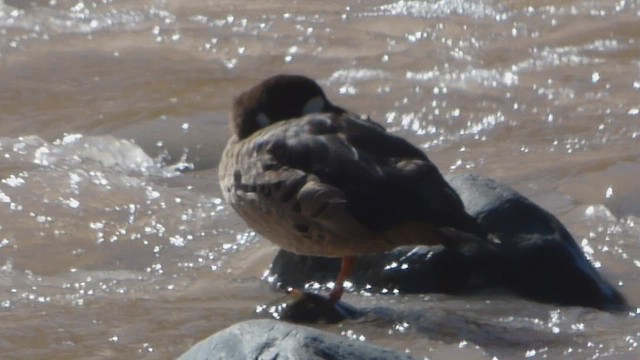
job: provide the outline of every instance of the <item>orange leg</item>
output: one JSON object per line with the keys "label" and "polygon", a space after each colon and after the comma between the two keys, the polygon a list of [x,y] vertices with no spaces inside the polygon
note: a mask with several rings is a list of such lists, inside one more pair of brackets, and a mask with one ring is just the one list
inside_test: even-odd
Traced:
{"label": "orange leg", "polygon": [[355,264],[355,256],[346,256],[342,258],[341,269],[336,281],[333,289],[329,295],[329,299],[332,303],[336,303],[340,300],[344,290],[343,284],[346,279],[351,273]]}

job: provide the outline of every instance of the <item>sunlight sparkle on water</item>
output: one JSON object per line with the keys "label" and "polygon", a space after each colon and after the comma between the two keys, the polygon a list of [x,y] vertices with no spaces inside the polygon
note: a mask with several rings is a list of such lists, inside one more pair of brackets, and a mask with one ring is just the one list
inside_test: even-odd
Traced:
{"label": "sunlight sparkle on water", "polygon": [[348,338],[352,340],[362,341],[362,342],[366,341],[366,337],[362,334],[359,334],[354,331],[355,330],[347,329],[349,330],[345,330],[340,333],[343,336]]}
{"label": "sunlight sparkle on water", "polygon": [[9,186],[14,187],[18,187],[24,184],[25,180],[21,177],[17,177],[13,174],[10,175],[10,176],[4,179],[2,179],[2,183],[6,184]]}

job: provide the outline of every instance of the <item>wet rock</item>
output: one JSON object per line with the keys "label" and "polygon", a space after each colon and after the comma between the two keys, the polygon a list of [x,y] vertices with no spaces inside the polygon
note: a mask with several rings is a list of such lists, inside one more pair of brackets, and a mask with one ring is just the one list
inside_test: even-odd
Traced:
{"label": "wet rock", "polygon": [[253,320],[239,323],[221,331],[198,343],[177,359],[182,360],[206,360],[222,359],[226,360],[265,359],[303,359],[318,360],[322,359],[341,360],[353,359],[357,360],[390,359],[412,359],[406,355],[366,343],[349,339],[315,329],[274,320]]}
{"label": "wet rock", "polygon": [[[464,294],[490,289],[506,289],[527,299],[562,305],[586,306],[606,310],[624,310],[627,305],[622,295],[600,275],[586,258],[567,229],[551,214],[506,185],[488,178],[472,175],[448,176],[450,183],[460,195],[469,213],[475,217],[487,231],[500,240],[500,244],[478,244],[453,248],[427,247],[399,248],[386,253],[358,257],[351,281],[356,289],[364,289],[371,292],[430,293]],[[335,280],[341,262],[337,259],[301,256],[281,250],[272,263],[270,277],[282,287],[300,288],[309,282],[326,283]]]}
{"label": "wet rock", "polygon": [[588,260],[569,232],[556,217],[507,186],[490,179],[473,175],[459,175],[447,179],[461,196],[469,212],[480,222],[487,232],[495,234],[502,242],[498,249],[504,258],[505,287],[524,297],[534,300],[565,305],[585,306],[607,310],[622,310],[627,307],[623,296],[601,276]]}
{"label": "wet rock", "polygon": [[364,312],[346,303],[341,301],[334,303],[326,296],[314,293],[293,290],[286,295],[267,304],[257,307],[257,313],[266,316],[296,323],[324,323],[333,324],[348,319],[356,319],[364,315]]}
{"label": "wet rock", "polygon": [[[358,257],[352,276],[348,279],[356,289],[364,289],[376,293],[467,293],[499,285],[502,281],[496,262],[491,260],[498,257],[496,253],[485,249],[477,249],[473,252],[452,250],[439,247],[400,247],[392,251],[378,254],[366,255]],[[275,276],[274,282],[283,288],[301,288],[310,282],[325,284],[335,280],[340,268],[340,259],[297,255],[281,249],[274,259],[268,276]]]}

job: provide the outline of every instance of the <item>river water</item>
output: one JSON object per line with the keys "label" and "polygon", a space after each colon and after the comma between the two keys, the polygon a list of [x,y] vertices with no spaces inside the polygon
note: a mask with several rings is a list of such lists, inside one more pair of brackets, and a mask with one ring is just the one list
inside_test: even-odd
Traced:
{"label": "river water", "polygon": [[[251,232],[221,199],[216,164],[228,136],[226,115],[233,96],[264,78],[280,72],[305,74],[319,80],[333,102],[372,117],[424,149],[444,173],[470,172],[488,176],[509,184],[560,218],[599,270],[625,294],[632,306],[640,304],[640,25],[640,5],[630,0],[331,1],[119,0],[0,0],[0,352],[2,358],[93,359],[121,358],[166,359],[179,355],[195,342],[238,321],[255,318],[255,306],[278,297],[261,278],[277,249]],[[587,359],[637,359],[640,355],[640,316],[541,304],[490,293],[475,296],[348,294],[344,298],[355,306],[393,308],[406,315],[388,321],[358,322],[318,326],[332,332],[431,359]]]}

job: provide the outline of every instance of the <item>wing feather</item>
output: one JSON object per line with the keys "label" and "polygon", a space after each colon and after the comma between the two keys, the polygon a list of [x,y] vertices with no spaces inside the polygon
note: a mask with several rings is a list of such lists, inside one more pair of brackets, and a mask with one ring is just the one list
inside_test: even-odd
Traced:
{"label": "wing feather", "polygon": [[304,181],[300,181],[291,190],[298,198],[303,216],[328,223],[340,224],[340,228],[352,226],[356,223],[371,231],[380,232],[389,230],[408,222],[425,222],[438,227],[450,227],[476,234],[481,233],[479,226],[465,211],[461,199],[445,180],[436,167],[423,152],[402,138],[387,133],[383,127],[373,121],[348,114],[314,114],[303,118],[277,123],[254,134],[256,140],[251,150],[253,156],[263,164],[263,172],[256,172],[242,181],[257,184],[267,182],[273,183],[274,178],[292,171],[299,176],[304,176]]}

